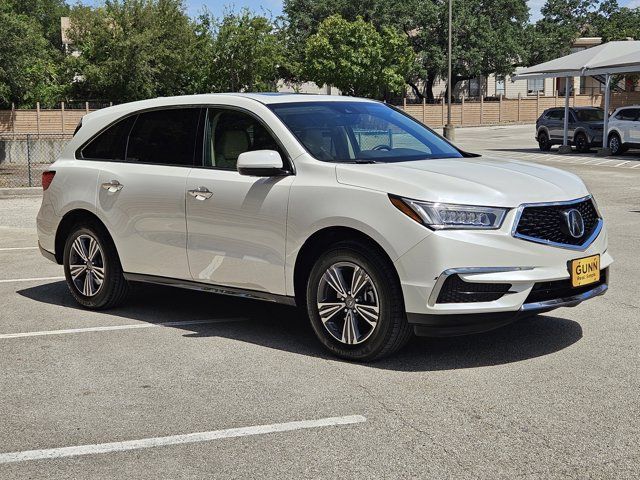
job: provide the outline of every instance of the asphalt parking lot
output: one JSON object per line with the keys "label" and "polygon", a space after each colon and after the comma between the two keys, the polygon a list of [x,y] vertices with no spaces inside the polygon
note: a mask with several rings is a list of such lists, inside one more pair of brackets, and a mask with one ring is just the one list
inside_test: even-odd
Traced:
{"label": "asphalt parking lot", "polygon": [[[136,286],[126,306],[106,312],[89,312],[76,307],[62,279],[62,268],[42,258],[36,247],[35,217],[40,198],[0,198],[0,479],[43,478],[75,479],[186,478],[527,478],[632,479],[640,476],[640,254],[640,169],[586,161],[601,157],[536,154],[530,126],[458,130],[458,143],[471,150],[538,161],[575,172],[587,182],[606,218],[614,263],[608,294],[574,308],[564,308],[481,335],[446,339],[416,339],[397,356],[372,364],[351,364],[326,356],[304,319],[295,309],[214,295],[153,286]],[[640,157],[631,155],[615,161],[640,165]]]}

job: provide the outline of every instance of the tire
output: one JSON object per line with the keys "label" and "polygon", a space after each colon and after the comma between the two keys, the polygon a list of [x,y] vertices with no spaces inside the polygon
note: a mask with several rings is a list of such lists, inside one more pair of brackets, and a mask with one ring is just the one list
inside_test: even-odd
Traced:
{"label": "tire", "polygon": [[71,230],[65,242],[63,257],[64,272],[68,287],[72,295],[79,304],[88,309],[97,310],[112,308],[122,303],[128,292],[129,285],[124,276],[118,255],[114,244],[103,226],[96,222],[89,222],[75,225]]}
{"label": "tire", "polygon": [[609,135],[608,143],[608,147],[610,150],[612,155],[618,155],[624,152],[624,148],[620,137],[617,133],[613,133]]}
{"label": "tire", "polygon": [[[311,270],[306,289],[307,311],[313,329],[320,342],[334,355],[353,361],[373,361],[396,352],[406,344],[413,334],[411,326],[407,322],[402,291],[393,266],[382,254],[364,243],[353,241],[343,241],[335,244],[321,255]],[[322,319],[319,303],[327,304]],[[337,278],[342,278],[342,287],[335,288]],[[341,300],[339,290],[346,290],[345,300]],[[354,283],[357,289],[356,296],[350,295]],[[363,275],[356,276],[356,267]],[[344,328],[348,325],[354,328]]]}
{"label": "tire", "polygon": [[581,132],[577,134],[574,140],[574,144],[576,148],[576,151],[580,153],[587,153],[591,150],[589,145],[588,140],[585,134]]}
{"label": "tire", "polygon": [[552,145],[549,139],[549,138],[548,134],[544,131],[540,131],[538,135],[538,142],[540,150],[546,152],[551,150]]}

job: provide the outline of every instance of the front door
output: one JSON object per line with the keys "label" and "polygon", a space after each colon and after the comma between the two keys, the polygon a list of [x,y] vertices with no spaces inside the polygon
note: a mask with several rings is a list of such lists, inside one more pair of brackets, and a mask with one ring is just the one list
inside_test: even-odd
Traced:
{"label": "front door", "polygon": [[210,108],[205,125],[203,166],[192,170],[187,180],[187,198],[186,202],[189,268],[194,281],[276,294],[285,294],[284,276],[287,210],[290,187],[295,176],[273,177],[252,177],[240,175],[236,169],[237,157],[244,152],[254,150],[278,150],[286,162],[285,153],[261,121],[247,113],[232,109]]}

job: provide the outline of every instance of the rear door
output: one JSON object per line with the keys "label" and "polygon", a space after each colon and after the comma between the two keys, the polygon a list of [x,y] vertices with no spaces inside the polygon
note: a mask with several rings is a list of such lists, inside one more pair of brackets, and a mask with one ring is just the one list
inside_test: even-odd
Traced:
{"label": "rear door", "polygon": [[546,124],[549,131],[550,140],[551,139],[555,141],[562,140],[563,134],[564,111],[559,109],[554,109],[549,111],[547,115]]}
{"label": "rear door", "polygon": [[294,176],[270,177],[252,177],[240,175],[236,169],[237,157],[244,152],[254,150],[278,150],[286,165],[288,161],[285,153],[271,132],[258,118],[247,112],[228,108],[210,108],[205,123],[203,166],[192,170],[187,181],[187,190],[195,193],[187,195],[186,204],[188,239],[188,258],[192,277],[194,281],[276,294],[286,294],[284,281],[286,225],[289,192]]}
{"label": "rear door", "polygon": [[626,124],[626,134],[628,138],[628,142],[636,144],[640,144],[640,108],[629,108],[628,112]]}
{"label": "rear door", "polygon": [[193,166],[197,152],[195,147],[201,108],[169,108],[144,112],[123,121],[118,133],[118,149],[123,145],[124,151],[119,158],[100,163],[97,199],[97,211],[113,237],[125,272],[184,279],[190,279],[186,251],[185,194],[186,180]]}

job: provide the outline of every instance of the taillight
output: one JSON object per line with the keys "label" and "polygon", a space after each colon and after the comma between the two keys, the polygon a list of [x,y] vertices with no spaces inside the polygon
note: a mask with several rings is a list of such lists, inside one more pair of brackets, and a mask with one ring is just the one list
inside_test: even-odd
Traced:
{"label": "taillight", "polygon": [[44,171],[42,174],[42,183],[43,191],[47,190],[49,187],[54,177],[56,172],[54,171]]}

